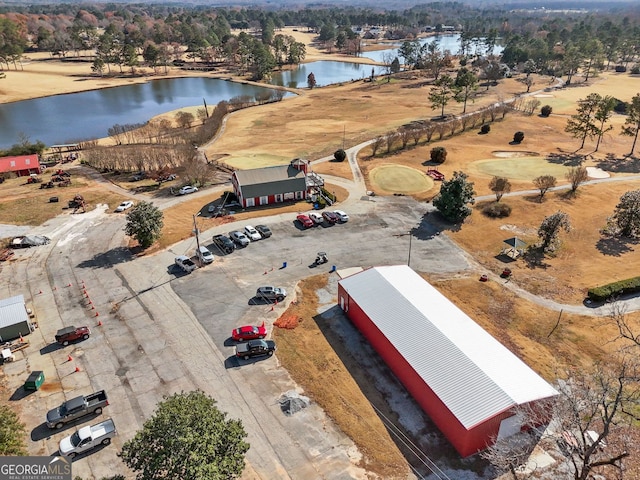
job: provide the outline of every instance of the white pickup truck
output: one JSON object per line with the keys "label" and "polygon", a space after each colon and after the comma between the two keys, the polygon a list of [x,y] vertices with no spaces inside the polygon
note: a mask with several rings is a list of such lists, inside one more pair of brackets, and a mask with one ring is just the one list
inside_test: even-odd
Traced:
{"label": "white pickup truck", "polygon": [[63,438],[60,442],[59,447],[59,451],[61,455],[72,458],[79,454],[96,447],[101,444],[104,445],[109,445],[112,439],[117,433],[113,420],[110,418],[100,423],[92,426],[86,426],[81,428],[70,436]]}

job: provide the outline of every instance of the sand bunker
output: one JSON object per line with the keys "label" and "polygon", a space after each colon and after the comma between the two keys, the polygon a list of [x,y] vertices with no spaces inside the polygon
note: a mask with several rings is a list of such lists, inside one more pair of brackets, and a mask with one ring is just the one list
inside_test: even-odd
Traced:
{"label": "sand bunker", "polygon": [[588,177],[594,179],[609,178],[610,174],[600,168],[596,167],[586,167]]}
{"label": "sand bunker", "polygon": [[527,151],[493,151],[492,153],[495,157],[504,158],[515,158],[522,157],[539,156],[539,153],[535,152]]}

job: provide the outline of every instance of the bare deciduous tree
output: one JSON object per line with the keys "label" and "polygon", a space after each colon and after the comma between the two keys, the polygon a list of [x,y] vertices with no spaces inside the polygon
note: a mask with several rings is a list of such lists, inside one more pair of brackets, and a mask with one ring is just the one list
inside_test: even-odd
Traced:
{"label": "bare deciduous tree", "polygon": [[496,202],[499,202],[504,194],[511,192],[511,185],[509,180],[505,177],[500,177],[494,176],[491,180],[489,184],[489,188],[493,191],[496,196]]}
{"label": "bare deciduous tree", "polygon": [[550,188],[555,187],[557,181],[555,177],[551,175],[541,175],[543,176],[536,177],[533,181],[534,185],[540,192],[540,202],[546,193]]}
{"label": "bare deciduous tree", "polygon": [[586,167],[579,166],[573,167],[568,170],[565,176],[571,185],[571,192],[576,192],[581,183],[585,182],[588,178],[588,175]]}
{"label": "bare deciduous tree", "polygon": [[381,148],[385,141],[385,137],[383,136],[377,136],[373,141],[371,144],[372,152],[372,157],[375,157],[379,149]]}
{"label": "bare deciduous tree", "polygon": [[402,149],[405,149],[411,137],[411,132],[408,128],[404,128],[400,127],[397,132],[397,135],[400,140],[402,147]]}

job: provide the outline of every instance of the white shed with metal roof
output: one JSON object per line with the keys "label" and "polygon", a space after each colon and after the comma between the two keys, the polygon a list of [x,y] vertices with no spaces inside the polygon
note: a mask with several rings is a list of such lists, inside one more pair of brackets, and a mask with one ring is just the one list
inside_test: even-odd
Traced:
{"label": "white shed with metal roof", "polygon": [[4,342],[18,338],[27,335],[31,332],[29,315],[27,311],[23,294],[0,300],[0,342]]}
{"label": "white shed with metal roof", "polygon": [[515,411],[516,407],[536,403],[557,395],[557,391],[522,361],[408,266],[407,265],[374,267],[339,280],[339,304],[353,322],[462,456],[467,456],[483,449],[494,440],[520,431],[521,425]]}

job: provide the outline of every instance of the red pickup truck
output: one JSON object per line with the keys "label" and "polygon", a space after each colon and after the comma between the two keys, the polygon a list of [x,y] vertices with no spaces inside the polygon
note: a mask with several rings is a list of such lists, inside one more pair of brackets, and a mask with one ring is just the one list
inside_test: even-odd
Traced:
{"label": "red pickup truck", "polygon": [[78,327],[71,326],[58,330],[55,336],[56,342],[64,346],[67,346],[71,342],[82,339],[83,340],[89,339],[91,332],[88,326]]}

